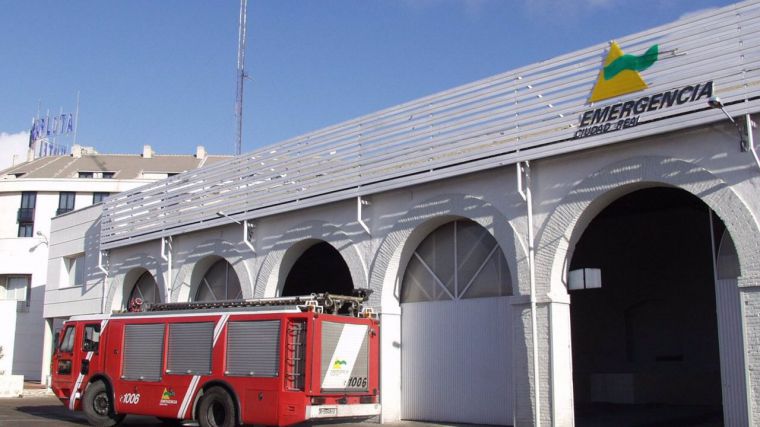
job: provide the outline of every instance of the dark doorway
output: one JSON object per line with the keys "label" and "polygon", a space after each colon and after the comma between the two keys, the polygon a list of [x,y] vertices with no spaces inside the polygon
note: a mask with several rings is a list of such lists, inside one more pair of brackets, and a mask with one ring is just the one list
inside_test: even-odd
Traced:
{"label": "dark doorway", "polygon": [[[601,269],[601,287],[574,284],[575,290],[570,290],[574,388],[577,426],[611,422],[617,425],[722,425],[722,400],[715,289],[710,232],[710,209],[698,198],[685,191],[671,188],[651,188],[633,192],[613,202],[590,223],[576,246],[570,267],[576,274],[583,269]],[[724,229],[723,224],[713,214],[714,234],[719,237]],[[616,414],[614,421],[605,417]]]}
{"label": "dark doorway", "polygon": [[299,258],[293,266],[286,279],[282,292],[282,296],[288,296],[307,295],[313,293],[328,292],[332,294],[351,295],[354,288],[349,269],[339,252],[332,246],[325,242],[320,242],[308,248]]}

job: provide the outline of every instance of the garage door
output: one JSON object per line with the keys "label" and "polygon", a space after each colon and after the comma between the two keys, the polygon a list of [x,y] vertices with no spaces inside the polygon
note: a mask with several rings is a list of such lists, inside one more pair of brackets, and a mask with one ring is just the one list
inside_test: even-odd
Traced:
{"label": "garage door", "polygon": [[455,221],[438,228],[421,243],[412,256],[402,281],[402,419],[488,424],[512,424],[511,337],[511,307],[508,296],[511,292],[510,276],[504,256],[494,239],[486,229],[471,221]]}

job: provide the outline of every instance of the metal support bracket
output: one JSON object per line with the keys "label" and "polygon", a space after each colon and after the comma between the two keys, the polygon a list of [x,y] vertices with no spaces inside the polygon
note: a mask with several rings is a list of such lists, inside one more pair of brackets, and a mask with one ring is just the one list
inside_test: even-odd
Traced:
{"label": "metal support bracket", "polygon": [[108,271],[104,266],[103,261],[105,257],[107,260],[107,250],[99,250],[98,253],[98,269],[106,276],[108,276]]}
{"label": "metal support bracket", "polygon": [[516,165],[517,190],[523,201],[527,201],[527,196],[523,188],[523,175],[524,171],[521,165],[521,162],[517,162]]}
{"label": "metal support bracket", "polygon": [[357,196],[357,221],[367,234],[371,235],[370,229],[367,224],[363,221],[362,216],[362,205],[369,205],[369,201],[363,200],[361,196]]}
{"label": "metal support bracket", "polygon": [[171,243],[172,239],[170,235],[167,237],[161,238],[161,258],[165,261],[169,262],[171,255]]}
{"label": "metal support bracket", "polygon": [[252,220],[244,220],[242,224],[243,230],[243,241],[246,246],[254,253],[256,253],[255,249],[252,243],[254,237],[255,225]]}
{"label": "metal support bracket", "polygon": [[225,218],[237,224],[242,226],[243,239],[243,243],[254,253],[256,253],[255,249],[252,243],[253,241],[255,226],[253,220],[245,220],[241,222],[222,211],[218,211],[217,216]]}

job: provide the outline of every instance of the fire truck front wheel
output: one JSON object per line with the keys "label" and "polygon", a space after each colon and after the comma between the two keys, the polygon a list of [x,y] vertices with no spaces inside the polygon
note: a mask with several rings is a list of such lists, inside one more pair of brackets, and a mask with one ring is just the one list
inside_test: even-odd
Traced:
{"label": "fire truck front wheel", "polygon": [[198,421],[201,427],[234,427],[238,425],[236,419],[235,406],[232,397],[222,387],[212,387],[204,393],[200,400],[197,415]]}
{"label": "fire truck front wheel", "polygon": [[110,427],[118,424],[124,419],[124,415],[115,414],[113,401],[105,383],[101,381],[96,381],[88,386],[83,397],[82,404],[83,410],[90,424],[99,427]]}

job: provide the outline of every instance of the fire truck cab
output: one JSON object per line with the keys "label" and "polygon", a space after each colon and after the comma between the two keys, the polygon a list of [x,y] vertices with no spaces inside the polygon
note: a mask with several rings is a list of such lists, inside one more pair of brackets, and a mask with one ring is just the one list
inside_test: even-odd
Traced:
{"label": "fire truck cab", "polygon": [[117,425],[127,414],[151,415],[168,422],[195,419],[203,426],[234,426],[242,424],[256,424],[286,426],[317,418],[370,417],[380,414],[379,389],[379,323],[370,310],[360,307],[367,297],[320,295],[206,303],[173,303],[152,305],[142,312],[76,317],[64,323],[52,360],[52,387],[57,397],[72,410],[84,411],[90,423],[97,426]]}

